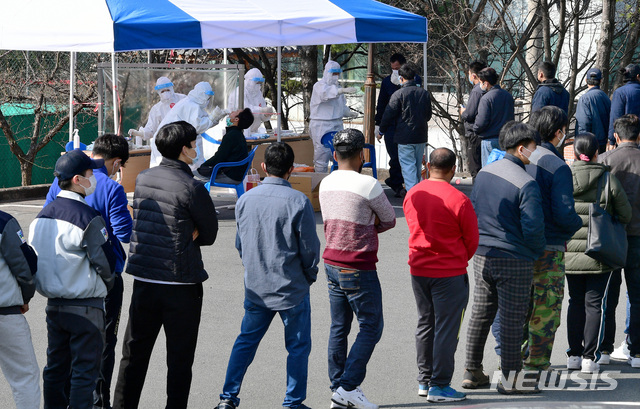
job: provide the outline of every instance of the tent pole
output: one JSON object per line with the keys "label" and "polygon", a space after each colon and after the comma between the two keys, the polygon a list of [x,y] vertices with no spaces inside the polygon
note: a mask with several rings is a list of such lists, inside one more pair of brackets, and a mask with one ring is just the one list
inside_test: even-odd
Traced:
{"label": "tent pole", "polygon": [[[228,72],[226,68],[225,67],[223,74],[223,107],[227,107],[228,101]],[[223,48],[223,59],[222,63],[224,64],[228,64],[228,50],[227,48]]]}
{"label": "tent pole", "polygon": [[368,72],[364,87],[365,96],[364,113],[364,127],[365,141],[370,144],[374,144],[375,114],[375,107],[376,85],[374,74],[374,70],[373,63],[374,65],[375,44],[369,42],[368,51]]}
{"label": "tent pole", "polygon": [[[74,115],[73,111],[74,107],[74,99],[75,77],[75,71],[76,63],[75,65],[76,56],[76,52],[70,52],[70,83],[69,106],[69,140],[70,142],[74,140],[73,136],[74,124],[73,126]],[[77,147],[74,142],[74,149],[79,148],[79,144]]]}
{"label": "tent pole", "polygon": [[425,91],[427,88],[427,42],[423,43],[423,76],[424,80],[423,82]]}
{"label": "tent pole", "polygon": [[276,139],[279,143],[281,140],[281,129],[282,125],[281,121],[282,103],[282,98],[281,75],[281,46],[277,46],[277,67],[278,72],[277,79],[277,118]]}
{"label": "tent pole", "polygon": [[114,118],[114,133],[119,134],[118,102],[117,95],[117,70],[116,55],[114,51],[112,54],[112,87]]}

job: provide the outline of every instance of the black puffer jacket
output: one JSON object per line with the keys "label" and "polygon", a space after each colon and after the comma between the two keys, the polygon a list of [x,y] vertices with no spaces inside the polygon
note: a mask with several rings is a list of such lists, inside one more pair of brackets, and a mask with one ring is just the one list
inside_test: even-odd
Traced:
{"label": "black puffer jacket", "polygon": [[[134,198],[134,221],[129,252],[129,259],[126,272],[135,276],[153,280],[184,283],[199,283],[205,281],[208,277],[202,261],[200,246],[213,244],[217,236],[218,224],[214,205],[207,191],[202,183],[194,179],[188,165],[181,161],[163,158],[159,166],[144,171],[137,176]],[[196,228],[198,232],[197,240],[193,240],[193,234]]]}
{"label": "black puffer jacket", "polygon": [[414,81],[408,81],[403,84],[401,89],[393,93],[382,118],[380,125],[380,130],[383,135],[390,126],[396,125],[394,136],[394,141],[398,144],[411,144],[426,143],[428,136],[428,127],[427,122],[431,119],[432,113],[432,108],[429,93],[423,88],[417,87]]}

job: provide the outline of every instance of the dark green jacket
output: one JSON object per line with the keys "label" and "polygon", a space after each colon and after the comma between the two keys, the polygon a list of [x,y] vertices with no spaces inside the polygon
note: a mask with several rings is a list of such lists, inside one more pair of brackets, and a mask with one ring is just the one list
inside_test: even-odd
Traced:
{"label": "dark green jacket", "polygon": [[[595,202],[596,198],[598,179],[609,167],[599,163],[576,160],[571,167],[573,178],[573,193],[575,201],[575,209],[582,220],[582,226],[567,244],[567,251],[565,255],[565,268],[566,274],[604,273],[613,270],[608,266],[603,264],[584,254],[587,238],[589,214],[589,205]],[[609,189],[609,203],[606,210],[621,222],[626,224],[631,220],[632,210],[626,194],[621,184],[615,176],[611,173]],[[604,188],[599,202],[604,206]]]}

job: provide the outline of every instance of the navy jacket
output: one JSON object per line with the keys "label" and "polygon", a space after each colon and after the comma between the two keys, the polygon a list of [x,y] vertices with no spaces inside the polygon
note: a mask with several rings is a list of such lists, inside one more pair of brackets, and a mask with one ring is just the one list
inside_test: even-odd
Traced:
{"label": "navy jacket", "polygon": [[397,144],[411,144],[426,143],[428,136],[428,122],[431,118],[432,114],[432,108],[429,93],[423,88],[417,87],[415,81],[408,81],[403,84],[402,88],[393,94],[383,115],[380,125],[380,133],[385,134],[388,128],[395,124],[396,128],[394,136],[394,139]]}
{"label": "navy jacket", "polygon": [[640,117],[640,83],[634,81],[630,81],[614,91],[611,101],[611,110],[610,114],[608,138],[610,144],[615,144],[615,139],[613,135],[614,131],[613,125],[616,119],[626,114],[634,114]]}
{"label": "navy jacket", "polygon": [[537,260],[545,249],[544,222],[541,194],[537,182],[526,172],[525,167],[521,160],[508,153],[500,160],[483,167],[477,175],[471,195],[471,199],[478,218],[478,224],[480,237],[478,250],[476,254],[493,257],[532,260]]}
{"label": "navy jacket", "polygon": [[481,89],[480,83],[477,83],[472,89],[469,95],[468,101],[464,111],[461,115],[461,117],[464,122],[465,134],[469,139],[473,134],[473,128],[474,124],[478,111],[479,104],[481,99],[485,92]]}
{"label": "navy jacket", "polygon": [[576,122],[575,129],[577,134],[588,132],[593,133],[597,138],[600,145],[606,145],[608,137],[609,125],[609,119],[611,108],[611,101],[605,92],[601,90],[598,86],[594,86],[579,98],[576,108],[575,117]]}
{"label": "navy jacket", "polygon": [[[129,210],[127,197],[123,187],[113,180],[109,178],[106,167],[93,170],[96,178],[97,184],[95,192],[85,198],[87,204],[99,212],[104,220],[110,240],[111,245],[116,258],[115,273],[120,275],[124,269],[126,258],[126,254],[120,242],[129,244],[133,223]],[[54,200],[55,200],[60,191],[57,178],[55,178],[50,188],[46,198],[45,207]]]}
{"label": "navy jacket", "polygon": [[542,209],[544,214],[545,228],[545,238],[548,246],[565,246],[565,244],[582,225],[582,220],[575,210],[575,204],[573,196],[573,185],[571,169],[560,157],[555,147],[550,142],[544,142],[530,157],[531,164],[526,165],[527,173],[535,179],[539,186],[542,198]]}
{"label": "navy jacket", "polygon": [[477,134],[480,139],[489,139],[498,138],[500,130],[505,123],[514,119],[514,101],[512,96],[509,92],[504,90],[497,84],[496,84],[481,97],[473,128],[473,132]]}
{"label": "navy jacket", "polygon": [[[396,85],[391,82],[391,76],[389,75],[383,79],[381,85],[376,108],[375,123],[376,125],[380,125],[383,116],[391,97],[397,90],[401,88],[401,85]],[[395,124],[388,126],[385,134],[385,138],[392,137],[395,131]]]}
{"label": "navy jacket", "polygon": [[570,97],[568,92],[556,78],[550,80],[546,80],[542,83],[539,84],[533,97],[532,102],[531,112],[534,112],[548,105],[557,106],[567,113],[568,113],[569,99]]}

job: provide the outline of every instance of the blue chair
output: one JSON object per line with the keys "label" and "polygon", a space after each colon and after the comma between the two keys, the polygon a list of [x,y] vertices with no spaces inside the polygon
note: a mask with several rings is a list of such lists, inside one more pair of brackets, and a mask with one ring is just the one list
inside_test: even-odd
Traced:
{"label": "blue chair", "polygon": [[[72,150],[74,150],[74,143],[73,141],[69,141],[65,146],[65,151],[68,152]],[[86,150],[87,146],[86,144],[82,143],[80,143],[79,149],[84,150],[82,151]]]}
{"label": "blue chair", "polygon": [[256,151],[258,147],[257,144],[246,158],[241,161],[235,162],[222,162],[215,165],[212,171],[211,177],[209,182],[205,183],[205,188],[209,191],[212,186],[218,187],[233,188],[236,190],[237,196],[239,199],[243,193],[244,195],[244,188],[242,180],[237,184],[223,183],[215,181],[217,174],[221,168],[238,167],[244,166],[244,171],[242,179],[246,176],[252,163]]}
{"label": "blue chair", "polygon": [[[321,144],[330,149],[332,154],[332,163],[330,171],[337,170],[338,166],[337,162],[333,158],[334,147],[333,146],[333,138],[337,132],[333,131],[325,134],[321,139]],[[371,144],[365,144],[364,148],[369,150],[370,161],[363,164],[363,167],[371,168],[373,177],[377,180],[377,170],[375,150],[375,146]]]}

